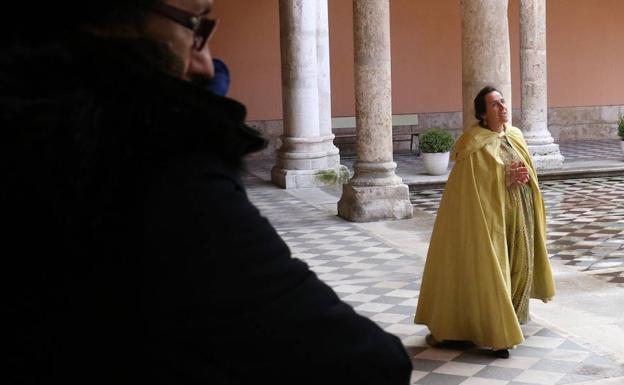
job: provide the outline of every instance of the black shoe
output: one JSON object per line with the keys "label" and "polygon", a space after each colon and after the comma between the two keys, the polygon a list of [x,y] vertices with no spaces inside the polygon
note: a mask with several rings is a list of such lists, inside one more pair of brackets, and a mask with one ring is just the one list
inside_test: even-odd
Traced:
{"label": "black shoe", "polygon": [[425,340],[428,345],[432,347],[438,346],[441,343],[435,339],[431,333],[430,333],[426,335]]}
{"label": "black shoe", "polygon": [[496,356],[503,359],[508,359],[510,355],[509,350],[507,349],[502,349],[498,350],[494,350],[494,352],[495,356]]}
{"label": "black shoe", "polygon": [[450,347],[454,348],[458,350],[466,350],[474,348],[476,346],[472,341],[464,340],[455,340],[449,342]]}

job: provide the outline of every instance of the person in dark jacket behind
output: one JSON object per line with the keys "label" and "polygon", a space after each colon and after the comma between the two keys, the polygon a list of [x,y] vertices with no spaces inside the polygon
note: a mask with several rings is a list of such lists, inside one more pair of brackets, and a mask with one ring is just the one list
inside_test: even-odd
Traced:
{"label": "person in dark jacket behind", "polygon": [[409,384],[411,364],[399,340],[357,314],[300,261],[291,257],[288,247],[248,199],[239,177],[243,156],[264,147],[266,140],[244,123],[246,108],[236,101],[215,95],[189,81],[188,66],[194,55],[205,47],[214,23],[208,18],[212,0],[105,0],[74,3],[62,1],[17,2],[11,14],[1,14],[3,53],[0,57],[1,196],[1,264],[3,369],[0,375],[4,384],[252,384]]}

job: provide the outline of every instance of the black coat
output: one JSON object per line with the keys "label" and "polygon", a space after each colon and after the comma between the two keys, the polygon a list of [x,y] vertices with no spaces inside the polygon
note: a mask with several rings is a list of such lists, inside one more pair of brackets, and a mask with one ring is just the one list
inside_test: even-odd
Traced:
{"label": "black coat", "polygon": [[0,60],[0,112],[2,171],[1,213],[3,225],[1,261],[3,342],[8,368],[0,371],[4,383],[163,384],[245,384],[253,382],[280,384],[408,384],[411,364],[399,340],[357,314],[300,261],[292,258],[288,247],[247,198],[238,175],[242,157],[266,144],[256,132],[244,125],[245,108],[237,102],[216,96],[156,70],[157,49],[149,53],[139,44],[80,37],[61,44],[9,47]]}

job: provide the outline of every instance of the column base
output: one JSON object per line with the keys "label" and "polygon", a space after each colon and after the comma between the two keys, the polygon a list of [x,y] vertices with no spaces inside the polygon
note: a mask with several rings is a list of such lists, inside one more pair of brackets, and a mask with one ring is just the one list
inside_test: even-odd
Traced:
{"label": "column base", "polygon": [[409,190],[407,185],[402,184],[379,186],[354,186],[351,184],[345,184],[343,188],[342,196],[338,203],[338,215],[343,218],[355,222],[367,222],[390,219],[404,219],[411,218],[413,214],[413,208],[409,199]]}
{"label": "column base", "polygon": [[276,165],[271,172],[271,178],[273,183],[278,186],[285,189],[298,188],[322,187],[332,185],[338,183],[342,184],[348,182],[350,176],[347,167],[343,165],[339,165],[331,168],[312,170],[293,170],[278,168]]}
{"label": "column base", "polygon": [[328,167],[335,167],[340,165],[340,160],[339,149],[335,145],[333,141],[336,135],[332,134],[323,137],[324,143],[325,148],[327,152],[327,163]]}
{"label": "column base", "polygon": [[551,143],[546,145],[529,145],[528,147],[534,164],[537,170],[542,170],[557,169],[562,167],[564,160],[564,158],[560,152],[558,144]]}

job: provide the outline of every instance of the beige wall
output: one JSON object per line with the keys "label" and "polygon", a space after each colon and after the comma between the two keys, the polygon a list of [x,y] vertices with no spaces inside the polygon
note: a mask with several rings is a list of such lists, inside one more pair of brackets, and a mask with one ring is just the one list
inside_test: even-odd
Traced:
{"label": "beige wall", "polygon": [[609,105],[624,104],[624,0],[548,0],[548,54],[549,98],[553,107],[568,106]]}
{"label": "beige wall", "polygon": [[[548,50],[548,87],[549,107],[608,105],[624,105],[624,25],[620,16],[624,13],[624,0],[547,0]],[[461,38],[459,0],[391,0],[393,93],[393,110],[394,114],[457,111],[461,110]],[[212,43],[213,54],[229,64],[232,76],[231,96],[248,105],[250,120],[264,120],[281,119],[281,99],[278,6],[278,0],[215,0],[215,14],[221,19],[218,31]],[[334,116],[354,116],[353,77],[352,5],[350,0],[329,0],[332,74],[332,103]],[[518,0],[510,0],[510,27],[512,56],[513,98],[515,107],[519,106]]]}
{"label": "beige wall", "polygon": [[220,19],[218,28],[211,43],[211,49],[214,57],[222,59],[230,68],[231,82],[229,96],[242,102],[248,107],[248,117],[252,120],[281,119],[282,110],[281,105],[281,83],[278,0],[214,0],[214,16]]}

